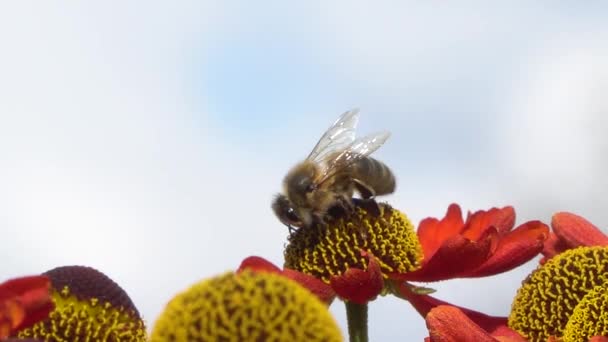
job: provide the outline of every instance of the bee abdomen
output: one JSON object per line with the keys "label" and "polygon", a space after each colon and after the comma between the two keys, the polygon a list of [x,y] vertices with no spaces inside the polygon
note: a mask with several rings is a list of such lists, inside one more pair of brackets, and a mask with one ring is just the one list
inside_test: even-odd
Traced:
{"label": "bee abdomen", "polygon": [[377,160],[370,157],[361,159],[352,165],[352,173],[355,179],[359,180],[374,191],[375,195],[384,195],[389,194],[395,191],[396,183],[394,175],[387,165]]}

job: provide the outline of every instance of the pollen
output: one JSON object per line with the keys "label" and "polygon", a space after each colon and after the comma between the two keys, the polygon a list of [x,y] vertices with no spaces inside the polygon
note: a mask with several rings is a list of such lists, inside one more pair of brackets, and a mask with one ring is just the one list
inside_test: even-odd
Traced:
{"label": "pollen", "polygon": [[361,250],[371,254],[379,261],[383,275],[386,279],[389,274],[412,272],[421,266],[423,255],[422,248],[417,236],[413,225],[407,216],[386,204],[379,204],[380,214],[371,212],[361,206],[357,206],[354,213],[347,218],[343,217],[326,223],[300,229],[294,233],[284,251],[285,261],[285,267],[312,275],[328,283],[331,277],[341,275],[350,268],[367,269],[368,261],[362,255]]}
{"label": "pollen", "polygon": [[154,325],[151,336],[150,342],[241,341],[342,341],[340,330],[325,305],[307,290],[295,282],[277,274],[257,273],[247,270],[238,274],[228,273],[197,283],[170,301]]}
{"label": "pollen", "polygon": [[579,247],[562,253],[548,261],[528,276],[519,289],[512,305],[512,309],[509,319],[509,326],[520,333],[531,341],[544,341],[551,335],[560,337],[580,301],[593,289],[608,280],[608,247]]}
{"label": "pollen", "polygon": [[608,336],[608,289],[604,283],[604,286],[598,286],[587,293],[575,308],[573,313],[568,321],[564,330],[563,338],[563,342],[587,341],[594,336]]}
{"label": "pollen", "polygon": [[89,267],[77,266],[66,266],[51,270],[45,273],[51,280],[53,286],[52,295],[55,307],[47,319],[19,332],[18,336],[22,338],[33,338],[48,341],[64,342],[73,341],[101,341],[105,342],[122,341],[146,341],[146,332],[144,324],[135,307],[124,290],[104,274]]}

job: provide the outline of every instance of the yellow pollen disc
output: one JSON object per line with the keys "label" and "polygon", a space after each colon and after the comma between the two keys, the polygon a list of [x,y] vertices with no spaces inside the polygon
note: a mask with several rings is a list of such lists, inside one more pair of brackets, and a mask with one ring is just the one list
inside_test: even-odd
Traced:
{"label": "yellow pollen disc", "polygon": [[290,238],[289,243],[284,250],[285,262],[285,267],[312,275],[328,283],[332,276],[340,275],[350,268],[367,269],[368,261],[361,255],[361,251],[365,251],[376,257],[386,278],[388,273],[406,273],[418,269],[421,265],[423,254],[421,246],[412,223],[404,214],[386,204],[379,204],[381,214],[377,216],[358,206],[354,214],[347,218],[342,218],[320,225],[299,229]]}
{"label": "yellow pollen disc", "polygon": [[108,302],[102,302],[95,298],[87,300],[79,299],[72,295],[68,287],[64,287],[61,291],[53,291],[52,297],[55,304],[55,308],[46,320],[38,323],[31,327],[20,331],[18,336],[22,338],[34,338],[47,341],[63,342],[84,341],[114,342],[123,341],[127,342],[146,341],[145,323],[131,312],[127,312],[124,308],[115,308]]}
{"label": "yellow pollen disc", "polygon": [[597,286],[603,284],[608,278],[608,247],[581,247],[566,251],[551,259],[532,273],[523,283],[514,300],[509,320],[509,326],[520,333],[531,341],[545,341],[549,336],[554,335],[560,337],[576,307],[586,294]]}
{"label": "yellow pollen disc", "polygon": [[196,284],[172,299],[154,325],[151,337],[151,342],[243,341],[343,341],[338,327],[325,305],[310,292],[293,281],[276,274],[245,271],[237,275],[229,273],[206,280]]}
{"label": "yellow pollen disc", "polygon": [[575,308],[564,330],[562,342],[588,341],[592,336],[608,336],[608,288],[606,283],[602,286],[598,286],[587,293]]}

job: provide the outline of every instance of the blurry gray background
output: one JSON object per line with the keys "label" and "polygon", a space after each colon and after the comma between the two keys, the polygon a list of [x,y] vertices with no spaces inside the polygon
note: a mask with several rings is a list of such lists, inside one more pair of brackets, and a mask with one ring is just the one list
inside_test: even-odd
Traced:
{"label": "blurry gray background", "polygon": [[[426,216],[442,217],[449,203],[458,201],[465,211],[514,204],[520,224],[529,219],[549,220],[553,212],[566,209],[582,215],[603,228],[608,222],[606,191],[607,185],[608,37],[607,5],[597,4],[453,5],[443,2],[405,2],[313,1],[290,7],[278,1],[260,2],[147,2],[47,3],[21,1],[0,4],[0,180],[1,278],[41,272],[58,265],[81,264],[97,267],[124,287],[151,325],[172,295],[198,280],[236,268],[244,257],[257,254],[280,264],[287,231],[275,218],[268,206],[286,171],[309,152],[323,131],[346,109],[361,107],[360,134],[388,128],[394,135],[375,155],[390,165],[398,178],[398,193],[385,199],[408,214],[417,223]],[[483,280],[453,280],[434,285],[440,298],[492,314],[506,315],[518,284],[535,265],[531,264],[516,271]],[[423,321],[406,302],[382,297],[370,305],[370,335],[373,340],[420,340],[427,335]],[[338,302],[331,307],[342,327],[346,327],[343,306]]]}

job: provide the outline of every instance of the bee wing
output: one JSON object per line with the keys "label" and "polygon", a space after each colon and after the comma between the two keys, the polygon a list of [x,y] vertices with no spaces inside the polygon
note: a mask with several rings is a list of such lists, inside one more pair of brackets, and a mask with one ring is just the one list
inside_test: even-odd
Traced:
{"label": "bee wing", "polygon": [[359,116],[358,117],[359,109],[353,109],[344,113],[330,126],[317,143],[311,152],[307,159],[312,161],[318,164],[334,152],[339,151],[344,149],[355,140],[355,131]]}
{"label": "bee wing", "polygon": [[382,146],[390,136],[390,132],[386,131],[382,131],[359,138],[354,141],[343,150],[327,156],[326,160],[322,161],[322,163],[325,167],[322,172],[321,177],[317,180],[317,184],[321,184],[332,176],[359,160],[368,156]]}

